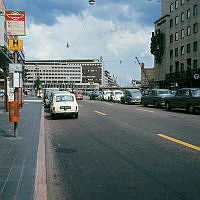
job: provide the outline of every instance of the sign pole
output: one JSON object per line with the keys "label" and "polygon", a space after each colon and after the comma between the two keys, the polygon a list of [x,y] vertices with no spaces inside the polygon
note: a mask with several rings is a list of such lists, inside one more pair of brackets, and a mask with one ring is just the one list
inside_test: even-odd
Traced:
{"label": "sign pole", "polygon": [[[14,137],[16,138],[18,135],[18,123],[16,122],[14,122]],[[14,101],[17,101],[17,88],[15,88],[14,91]],[[17,63],[17,53],[18,52],[14,51],[14,63]]]}

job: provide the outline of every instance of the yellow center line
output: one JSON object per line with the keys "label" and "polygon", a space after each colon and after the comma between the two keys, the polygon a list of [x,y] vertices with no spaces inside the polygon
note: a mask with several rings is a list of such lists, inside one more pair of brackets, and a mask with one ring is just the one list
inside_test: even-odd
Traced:
{"label": "yellow center line", "polygon": [[135,110],[141,111],[154,113],[156,111],[142,109],[137,109]]}
{"label": "yellow center line", "polygon": [[102,112],[96,111],[97,110],[93,111],[101,115],[105,116],[108,115]]}
{"label": "yellow center line", "polygon": [[156,134],[156,135],[164,138],[174,142],[185,146],[196,150],[199,151],[200,151],[200,147],[187,143],[180,140],[178,140],[174,138],[167,136],[163,134]]}

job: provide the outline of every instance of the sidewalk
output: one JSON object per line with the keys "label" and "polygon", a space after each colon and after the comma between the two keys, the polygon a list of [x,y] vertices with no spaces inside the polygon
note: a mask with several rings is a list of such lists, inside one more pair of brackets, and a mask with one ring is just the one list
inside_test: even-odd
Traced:
{"label": "sidewalk", "polygon": [[42,102],[25,102],[24,106],[21,110],[20,114],[21,120],[18,124],[18,134],[17,138],[13,138],[13,123],[8,122],[8,113],[4,112],[3,103],[0,99],[0,200],[30,200],[34,199],[35,180],[37,159],[37,154],[39,139],[40,128],[41,110]]}

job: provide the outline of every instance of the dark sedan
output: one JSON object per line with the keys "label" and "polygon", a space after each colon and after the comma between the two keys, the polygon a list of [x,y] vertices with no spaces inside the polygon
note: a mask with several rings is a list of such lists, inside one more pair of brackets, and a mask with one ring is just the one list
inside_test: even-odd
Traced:
{"label": "dark sedan", "polygon": [[184,88],[177,90],[177,91],[174,97],[169,97],[165,99],[165,102],[167,110],[171,110],[173,108],[178,108],[185,109],[190,113],[194,113],[198,110],[200,110],[200,88]]}
{"label": "dark sedan", "polygon": [[126,91],[125,89],[124,96],[122,96],[120,101],[121,103],[134,104],[139,103],[140,105],[141,101],[141,97],[142,95],[140,90],[138,89],[127,89]]}
{"label": "dark sedan", "polygon": [[141,102],[143,106],[154,105],[155,107],[160,108],[160,107],[165,106],[165,99],[166,97],[170,97],[174,96],[170,90],[168,89],[152,89],[154,90],[150,90],[148,94],[141,97]]}

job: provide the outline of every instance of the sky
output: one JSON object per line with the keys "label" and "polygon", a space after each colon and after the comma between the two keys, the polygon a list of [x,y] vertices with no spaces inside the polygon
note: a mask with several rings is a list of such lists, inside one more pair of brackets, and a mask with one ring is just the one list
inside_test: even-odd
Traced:
{"label": "sky", "polygon": [[[154,30],[154,22],[160,18],[160,3],[156,0],[95,0],[95,5],[90,6],[87,0],[4,0],[7,10],[26,11],[26,36],[19,38],[24,40],[24,48],[26,60],[39,59],[98,59],[103,58],[104,67],[113,75],[114,74],[117,79],[118,84],[125,86],[130,84],[132,79],[141,80],[141,70],[135,58],[137,56],[140,62],[144,62],[146,67],[154,67],[153,57],[150,53],[150,47],[151,35]],[[68,43],[69,48],[66,47]]]}

